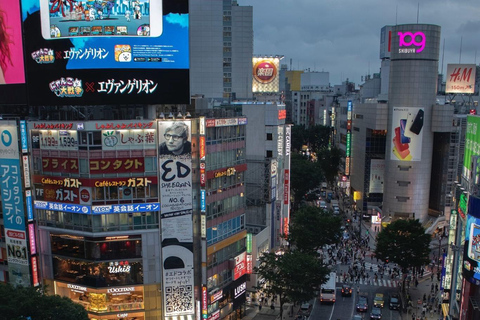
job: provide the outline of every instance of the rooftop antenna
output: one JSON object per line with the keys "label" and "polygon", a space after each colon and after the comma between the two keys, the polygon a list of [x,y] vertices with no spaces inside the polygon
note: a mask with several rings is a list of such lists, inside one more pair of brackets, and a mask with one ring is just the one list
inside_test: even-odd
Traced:
{"label": "rooftop antenna", "polygon": [[[442,56],[441,71],[442,79],[443,77],[443,73],[444,63],[445,47],[445,39],[444,37],[443,45]],[[443,79],[442,80],[443,82]]]}
{"label": "rooftop antenna", "polygon": [[459,63],[461,63],[461,59],[462,49],[463,36],[461,36],[460,48]]}
{"label": "rooftop antenna", "polygon": [[476,62],[477,50],[475,50],[475,56],[474,63],[476,66]]}
{"label": "rooftop antenna", "polygon": [[395,25],[397,25],[398,24],[398,20],[397,22],[398,18],[398,5],[396,6],[396,10]]}
{"label": "rooftop antenna", "polygon": [[290,70],[294,70],[292,68],[292,58],[290,58]]}
{"label": "rooftop antenna", "polygon": [[417,11],[417,25],[419,22],[419,4],[418,2]]}

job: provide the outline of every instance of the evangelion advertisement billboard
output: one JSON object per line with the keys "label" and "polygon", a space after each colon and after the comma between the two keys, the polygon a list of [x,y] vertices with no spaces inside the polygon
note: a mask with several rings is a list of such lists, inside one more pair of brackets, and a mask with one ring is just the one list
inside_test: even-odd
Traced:
{"label": "evangelion advertisement billboard", "polygon": [[19,0],[12,0],[8,1],[0,1],[0,103],[25,103],[24,85],[25,81],[22,40],[21,17],[20,6]]}
{"label": "evangelion advertisement billboard", "polygon": [[424,108],[397,107],[393,107],[392,126],[392,135],[393,139],[392,144],[392,148],[390,158],[391,160],[406,161],[421,161],[421,156],[423,137],[424,115]]}
{"label": "evangelion advertisement billboard", "polygon": [[108,0],[73,1],[69,0],[22,0],[22,14],[24,26],[28,99],[29,103],[33,105],[41,104],[66,105],[153,103],[189,103],[189,25],[188,0],[134,0],[130,1]]}
{"label": "evangelion advertisement billboard", "polygon": [[182,315],[193,315],[195,310],[194,305],[193,243],[193,228],[192,217],[193,209],[192,176],[192,156],[191,121],[158,121],[159,144],[158,148],[161,207],[161,216],[163,271],[163,289],[164,314],[167,319]]}

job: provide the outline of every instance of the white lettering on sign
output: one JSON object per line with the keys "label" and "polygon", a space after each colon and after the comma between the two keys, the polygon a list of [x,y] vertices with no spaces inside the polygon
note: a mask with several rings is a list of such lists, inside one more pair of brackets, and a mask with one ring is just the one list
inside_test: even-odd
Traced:
{"label": "white lettering on sign", "polygon": [[241,284],[236,288],[234,290],[234,298],[236,299],[246,291],[246,282],[245,282]]}
{"label": "white lettering on sign", "polygon": [[118,293],[129,293],[135,291],[135,288],[133,287],[122,287],[118,288],[111,288],[107,289],[107,293],[113,294]]}
{"label": "white lettering on sign", "polygon": [[109,273],[126,273],[130,272],[131,268],[128,264],[127,266],[110,266],[108,267]]}
{"label": "white lettering on sign", "polygon": [[86,292],[87,290],[87,288],[82,286],[71,284],[67,284],[67,288],[74,290],[78,290]]}

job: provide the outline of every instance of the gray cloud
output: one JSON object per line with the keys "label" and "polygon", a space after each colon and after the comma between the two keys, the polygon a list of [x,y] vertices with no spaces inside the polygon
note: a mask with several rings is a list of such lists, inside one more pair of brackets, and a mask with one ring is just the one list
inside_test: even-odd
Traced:
{"label": "gray cloud", "polygon": [[338,84],[346,78],[359,84],[363,74],[379,72],[380,66],[379,54],[380,30],[385,25],[416,23],[418,18],[419,23],[435,24],[442,26],[442,47],[445,40],[444,71],[448,63],[458,63],[460,55],[460,41],[462,37],[462,63],[474,63],[477,49],[480,49],[480,7],[475,0],[405,0],[401,1],[384,0],[238,0],[239,5],[252,5],[254,13],[254,54],[273,54],[286,55],[282,63],[289,65],[289,59],[293,60],[292,68],[297,69],[305,69],[329,71],[331,84]]}

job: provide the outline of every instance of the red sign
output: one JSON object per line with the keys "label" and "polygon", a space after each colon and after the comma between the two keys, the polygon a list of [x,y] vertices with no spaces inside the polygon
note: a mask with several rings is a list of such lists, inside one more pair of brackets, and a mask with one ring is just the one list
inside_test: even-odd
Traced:
{"label": "red sign", "polygon": [[200,160],[204,160],[205,158],[206,153],[206,149],[205,136],[200,136],[200,150],[199,148],[200,156]]}
{"label": "red sign", "polygon": [[49,185],[53,185],[57,187],[71,187],[78,188],[82,186],[87,187],[142,187],[147,186],[151,184],[157,184],[158,179],[156,176],[146,177],[117,178],[97,178],[93,179],[79,178],[62,178],[52,176],[34,175],[33,178],[33,183],[40,183],[44,186]]}
{"label": "red sign", "polygon": [[248,254],[246,258],[247,258],[247,268],[246,273],[248,274],[252,274],[253,272],[253,259],[251,254]]}
{"label": "red sign", "polygon": [[216,320],[220,318],[220,310],[218,310],[214,312],[208,319],[209,320]]}
{"label": "red sign", "polygon": [[223,296],[223,291],[224,290],[220,289],[221,290],[211,295],[211,301],[210,303],[212,304],[217,301],[221,299]]}
{"label": "red sign", "polygon": [[283,232],[285,237],[287,237],[289,233],[289,221],[288,217],[284,217],[283,224]]}
{"label": "red sign", "polygon": [[95,123],[95,128],[98,130],[108,130],[113,129],[111,130],[140,129],[151,129],[154,124],[153,120],[152,122],[141,122],[119,123]]}
{"label": "red sign", "polygon": [[206,178],[205,169],[200,169],[200,181],[201,187],[205,187],[206,183]]}
{"label": "red sign", "polygon": [[73,123],[34,123],[34,129],[50,129],[69,130],[73,128]]}
{"label": "red sign", "polygon": [[289,169],[285,169],[284,174],[284,204],[287,205],[289,204]]}
{"label": "red sign", "polygon": [[29,232],[29,236],[30,252],[32,255],[36,254],[36,248],[35,233],[35,229],[34,224],[29,224],[28,226]]}
{"label": "red sign", "polygon": [[245,274],[246,274],[246,252],[243,252],[243,253],[235,257],[234,279],[235,280],[236,280]]}
{"label": "red sign", "polygon": [[26,238],[25,232],[21,231],[9,230],[7,230],[7,236],[11,238],[22,239],[20,240],[25,240]]}
{"label": "red sign", "polygon": [[116,173],[142,173],[145,171],[144,164],[144,158],[134,157],[136,158],[113,158],[91,159],[90,162],[90,174]]}
{"label": "red sign", "polygon": [[277,70],[275,64],[271,62],[273,61],[267,60],[262,60],[258,62],[254,65],[253,72],[253,76],[255,80],[263,84],[266,84],[272,82],[275,78],[277,74]]}
{"label": "red sign", "polygon": [[43,172],[55,172],[70,173],[74,173],[79,174],[78,158],[60,158],[46,157],[42,157],[42,164]]}
{"label": "red sign", "polygon": [[286,119],[286,114],[287,114],[285,109],[283,110],[279,110],[278,113],[278,120]]}
{"label": "red sign", "polygon": [[[79,204],[79,193],[78,189],[72,188],[63,188],[53,185],[45,185],[43,188],[43,201],[57,202],[70,203],[75,204]],[[37,195],[36,200],[42,200],[42,196],[41,194],[42,189],[38,188],[36,189]]]}
{"label": "red sign", "polygon": [[80,197],[82,202],[88,203],[90,200],[90,194],[89,190],[85,189],[82,189],[80,192]]}
{"label": "red sign", "polygon": [[206,125],[207,129],[209,127],[215,127],[215,119],[207,119],[206,121]]}
{"label": "red sign", "polygon": [[39,284],[38,270],[37,265],[37,259],[34,255],[34,257],[31,257],[31,266],[32,270],[33,286],[38,286]]}

